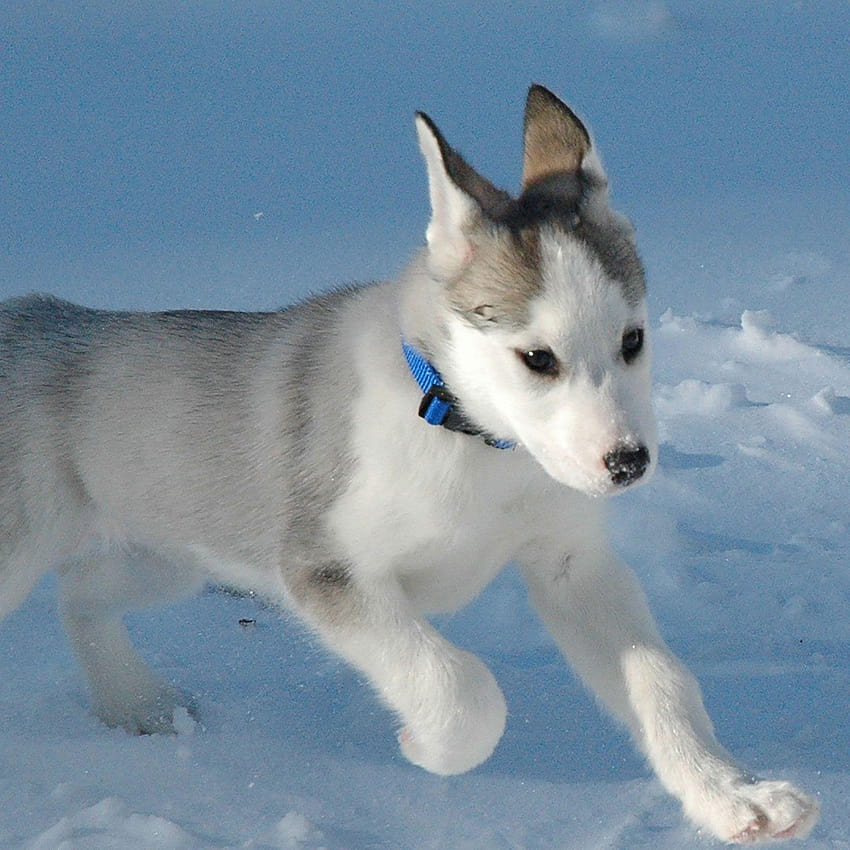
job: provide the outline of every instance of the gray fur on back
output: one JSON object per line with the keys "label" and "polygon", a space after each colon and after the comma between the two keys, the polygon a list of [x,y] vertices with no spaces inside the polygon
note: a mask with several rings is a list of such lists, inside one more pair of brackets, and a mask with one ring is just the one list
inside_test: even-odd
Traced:
{"label": "gray fur on back", "polygon": [[[354,373],[339,346],[338,324],[343,305],[359,298],[356,290],[334,292],[277,313],[184,311],[143,314],[92,310],[47,296],[16,297],[0,307],[0,434],[4,448],[0,462],[2,541],[13,548],[30,526],[51,517],[97,535],[114,524],[117,536],[133,541],[136,527],[145,530],[141,544],[201,545],[267,572],[332,556],[315,550],[325,545],[317,524],[350,477],[349,406],[341,402],[356,390]],[[269,553],[275,553],[280,563],[269,563]]]}

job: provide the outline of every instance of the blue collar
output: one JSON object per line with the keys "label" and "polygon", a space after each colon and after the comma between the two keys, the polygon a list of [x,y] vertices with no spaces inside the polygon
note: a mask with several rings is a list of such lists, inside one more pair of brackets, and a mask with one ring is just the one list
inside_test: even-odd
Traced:
{"label": "blue collar", "polygon": [[471,422],[461,411],[458,399],[447,389],[441,376],[432,364],[412,346],[402,340],[402,346],[410,371],[423,393],[418,415],[431,425],[438,425],[450,430],[482,437],[487,444],[498,449],[513,449],[515,445],[514,441],[497,439]]}

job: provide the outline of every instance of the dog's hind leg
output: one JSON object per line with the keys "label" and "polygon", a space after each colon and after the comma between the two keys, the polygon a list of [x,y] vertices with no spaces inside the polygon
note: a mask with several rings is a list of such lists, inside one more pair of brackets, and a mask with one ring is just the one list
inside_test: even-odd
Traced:
{"label": "dog's hind leg", "polygon": [[369,678],[379,696],[399,715],[403,725],[398,737],[402,752],[413,763],[440,775],[459,774],[476,766],[490,755],[504,732],[506,713],[504,698],[491,672],[479,659],[447,642],[412,608],[401,585],[391,576],[355,578],[343,564],[333,563],[304,571],[296,581],[290,581],[289,589],[303,617],[335,651]]}
{"label": "dog's hind leg", "polygon": [[62,569],[60,608],[67,635],[84,673],[96,713],[106,725],[122,727],[134,735],[174,731],[174,711],[181,706],[191,710],[191,701],[178,690],[161,679],[135,651],[122,617],[127,611],[180,595],[197,587],[197,577],[189,568],[182,583],[176,582],[166,590],[163,580],[166,572],[174,574],[174,568],[152,553],[124,552],[116,550],[88,554]]}
{"label": "dog's hind leg", "polygon": [[627,725],[666,789],[680,799],[687,815],[697,824],[726,842],[747,843],[805,837],[817,819],[817,803],[787,782],[758,780],[739,767],[716,739],[695,679],[662,642],[641,590],[632,572],[598,541],[569,557],[525,567],[532,599],[554,637],[578,673],[614,715]]}

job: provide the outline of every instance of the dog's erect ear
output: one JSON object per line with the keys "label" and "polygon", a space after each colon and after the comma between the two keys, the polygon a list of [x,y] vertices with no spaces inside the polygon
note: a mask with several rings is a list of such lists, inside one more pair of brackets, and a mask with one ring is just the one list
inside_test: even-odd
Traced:
{"label": "dog's erect ear", "polygon": [[431,119],[423,113],[416,113],[416,125],[420,147],[427,165],[431,208],[431,218],[426,234],[430,258],[434,271],[441,275],[450,276],[459,273],[471,257],[472,249],[469,236],[473,228],[485,217],[495,217],[511,198],[481,176],[456,152],[448,145]]}
{"label": "dog's erect ear", "polygon": [[587,154],[591,151],[592,145],[588,131],[572,110],[550,91],[541,85],[533,84],[529,90],[526,104],[524,128],[524,164],[522,182],[523,189],[557,175],[578,173]]}

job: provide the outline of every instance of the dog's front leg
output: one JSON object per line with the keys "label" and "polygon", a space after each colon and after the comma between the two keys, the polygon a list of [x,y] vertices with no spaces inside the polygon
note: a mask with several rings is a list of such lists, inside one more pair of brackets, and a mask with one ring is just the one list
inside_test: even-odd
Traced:
{"label": "dog's front leg", "polygon": [[806,836],[817,819],[817,803],[787,782],[758,780],[739,768],[716,739],[695,679],[663,643],[634,574],[605,548],[525,568],[531,597],[555,639],[579,675],[618,719],[627,724],[665,788],[681,800],[686,814],[697,824],[726,842],[751,843]]}
{"label": "dog's front leg", "polygon": [[490,755],[504,732],[506,709],[504,698],[490,670],[476,657],[450,644],[413,610],[397,580],[389,577],[360,579],[342,564],[331,564],[307,572],[289,588],[303,616],[331,648],[368,677],[383,700],[398,714],[403,724],[398,736],[401,749],[408,760],[436,774],[447,775],[462,773],[476,766]]}

